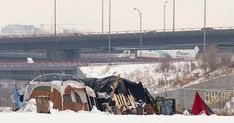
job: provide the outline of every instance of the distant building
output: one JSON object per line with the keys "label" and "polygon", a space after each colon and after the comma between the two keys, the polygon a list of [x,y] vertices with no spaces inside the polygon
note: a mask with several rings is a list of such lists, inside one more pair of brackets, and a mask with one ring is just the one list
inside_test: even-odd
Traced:
{"label": "distant building", "polygon": [[2,28],[1,29],[1,34],[6,35],[20,35],[35,34],[42,33],[42,29],[38,28],[33,25],[26,25],[14,24],[10,24],[12,25],[8,25]]}

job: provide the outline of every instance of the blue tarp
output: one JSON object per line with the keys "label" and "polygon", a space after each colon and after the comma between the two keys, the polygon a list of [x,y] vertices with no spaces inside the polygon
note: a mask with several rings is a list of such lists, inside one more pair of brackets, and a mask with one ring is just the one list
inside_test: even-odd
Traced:
{"label": "blue tarp", "polygon": [[16,86],[16,85],[15,83],[13,94],[14,92],[16,106],[17,109],[21,108],[20,95]]}

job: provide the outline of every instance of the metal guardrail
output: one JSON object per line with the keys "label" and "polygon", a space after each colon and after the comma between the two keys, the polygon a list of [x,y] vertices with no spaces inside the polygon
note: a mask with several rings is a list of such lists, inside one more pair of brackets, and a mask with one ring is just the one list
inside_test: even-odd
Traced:
{"label": "metal guardrail", "polygon": [[[186,32],[201,31],[204,29],[202,28],[179,28],[174,30],[172,29],[167,29],[164,31],[163,29],[147,30],[142,30],[141,34],[142,33],[152,33],[169,32]],[[35,37],[52,37],[55,35],[51,32],[47,32],[49,33],[44,33],[30,34],[8,35],[1,34],[0,37],[1,38],[18,38]],[[63,36],[74,36],[91,35],[95,35],[108,34],[108,32],[76,32],[68,33],[58,32],[56,37]],[[125,31],[112,31],[111,34],[136,34],[141,32],[138,30],[127,30]],[[227,30],[234,29],[234,26],[226,26],[222,27],[207,27],[206,30]]]}

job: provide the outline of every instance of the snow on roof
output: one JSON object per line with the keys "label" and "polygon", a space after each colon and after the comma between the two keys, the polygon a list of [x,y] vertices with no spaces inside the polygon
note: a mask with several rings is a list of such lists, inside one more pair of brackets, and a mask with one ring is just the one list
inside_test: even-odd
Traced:
{"label": "snow on roof", "polygon": [[39,85],[37,84],[45,85],[55,85],[59,86],[64,85],[69,85],[73,87],[81,88],[82,86],[84,89],[84,83],[80,80],[72,75],[57,73],[53,73],[49,74],[44,74],[37,77],[28,83],[30,85]]}

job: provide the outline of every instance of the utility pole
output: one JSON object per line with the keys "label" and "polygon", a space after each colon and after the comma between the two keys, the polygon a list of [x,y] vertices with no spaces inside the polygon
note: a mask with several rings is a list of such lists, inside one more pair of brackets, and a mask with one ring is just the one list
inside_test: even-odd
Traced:
{"label": "utility pole", "polygon": [[56,30],[56,0],[54,0],[54,36],[58,35],[55,33],[57,33]]}
{"label": "utility pole", "polygon": [[104,32],[104,0],[102,0],[102,35]]}
{"label": "utility pole", "polygon": [[142,15],[141,11],[137,8],[134,8],[134,10],[136,10],[139,14],[140,19],[139,23],[140,21],[139,25],[140,29],[139,27],[140,35],[140,61],[142,61]]}
{"label": "utility pole", "polygon": [[204,39],[203,49],[204,51],[202,52],[206,52],[206,0],[204,0],[204,29],[203,27],[204,34],[204,38],[203,41]]}
{"label": "utility pole", "polygon": [[111,58],[111,47],[110,49],[111,45],[111,0],[109,0],[109,32],[108,36],[109,34],[108,39],[108,44],[109,58],[109,64],[110,66]]}
{"label": "utility pole", "polygon": [[175,0],[173,0],[173,33],[175,30]]}
{"label": "utility pole", "polygon": [[164,27],[163,31],[165,32],[165,28],[167,27],[165,27],[166,19],[165,15],[166,11],[166,5],[168,2],[167,0],[164,4]]}

